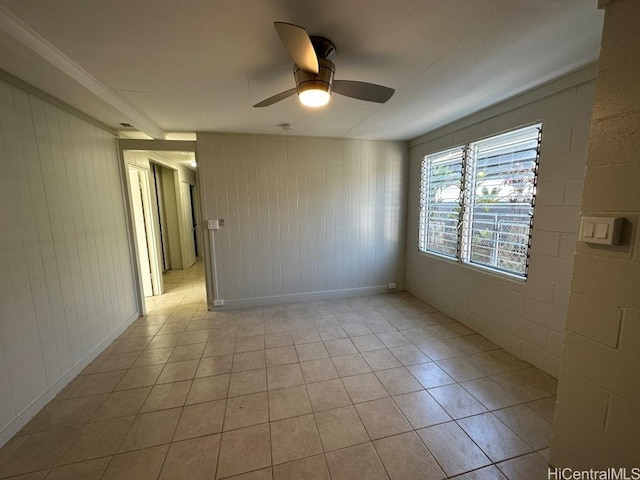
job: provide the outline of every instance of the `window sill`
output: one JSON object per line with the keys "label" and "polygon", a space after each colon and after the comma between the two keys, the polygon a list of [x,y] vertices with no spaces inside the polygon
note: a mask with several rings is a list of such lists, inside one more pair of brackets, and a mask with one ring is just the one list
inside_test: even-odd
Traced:
{"label": "window sill", "polygon": [[528,277],[522,277],[505,272],[494,270],[489,267],[485,267],[477,264],[464,262],[458,259],[442,255],[432,252],[425,252],[417,249],[418,254],[426,257],[432,259],[440,260],[452,265],[467,269],[487,275],[497,280],[512,282],[518,285],[526,285]]}

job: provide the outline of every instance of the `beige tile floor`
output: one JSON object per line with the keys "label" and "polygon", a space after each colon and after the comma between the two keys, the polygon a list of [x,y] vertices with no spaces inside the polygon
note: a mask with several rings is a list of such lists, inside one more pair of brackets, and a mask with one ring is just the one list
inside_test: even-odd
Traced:
{"label": "beige tile floor", "polygon": [[167,293],[148,302],[149,314],[139,319],[77,377],[0,451],[0,478],[109,480],[184,479],[419,479],[545,479],[556,386],[555,380],[406,293],[312,302],[216,313],[206,312],[201,264],[188,271],[169,272],[165,280]]}

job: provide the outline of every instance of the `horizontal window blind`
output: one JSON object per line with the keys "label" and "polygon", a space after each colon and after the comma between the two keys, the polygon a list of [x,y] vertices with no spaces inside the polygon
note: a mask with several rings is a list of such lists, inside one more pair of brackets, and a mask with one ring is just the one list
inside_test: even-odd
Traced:
{"label": "horizontal window blind", "polygon": [[458,256],[460,212],[462,207],[463,166],[464,147],[456,148],[425,157],[422,162],[420,208],[419,249],[424,252],[431,252],[455,258]]}

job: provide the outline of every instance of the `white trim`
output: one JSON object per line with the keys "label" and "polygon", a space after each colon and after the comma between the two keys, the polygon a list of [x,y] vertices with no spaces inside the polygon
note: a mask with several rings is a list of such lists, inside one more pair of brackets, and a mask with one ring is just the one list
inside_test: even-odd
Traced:
{"label": "white trim", "polygon": [[43,37],[5,7],[0,4],[0,29],[17,41],[31,50],[49,63],[124,115],[126,120],[140,130],[153,138],[164,139],[166,134],[161,128],[111,90]]}
{"label": "white trim", "polygon": [[[221,311],[263,306],[294,303],[317,300],[326,300],[379,294],[386,293],[390,293],[387,284],[383,286],[377,286],[335,290],[304,293],[251,298],[230,300],[224,300],[224,306],[220,307],[215,307],[209,304],[209,310],[214,311]],[[391,292],[393,293],[405,291],[404,286],[399,286]]]}
{"label": "white trim", "polygon": [[196,153],[197,141],[169,140],[157,140],[137,139],[119,138],[118,143],[119,147],[122,151],[126,150],[147,151],[168,151],[191,152]]}
{"label": "white trim", "polygon": [[139,271],[139,267],[137,247],[135,240],[133,213],[131,206],[129,183],[130,182],[128,164],[124,154],[124,150],[120,147],[119,140],[116,139],[117,152],[119,161],[119,165],[121,190],[121,196],[126,217],[126,224],[128,240],[130,267],[133,273],[135,288],[137,306],[140,315],[146,315],[146,304],[141,281],[141,275]]}
{"label": "white trim", "polygon": [[6,443],[17,433],[44,407],[71,381],[76,377],[96,358],[118,337],[140,316],[139,312],[136,312],[102,340],[101,342],[92,349],[77,363],[70,369],[55,383],[46,390],[27,407],[14,419],[0,431],[0,448]]}

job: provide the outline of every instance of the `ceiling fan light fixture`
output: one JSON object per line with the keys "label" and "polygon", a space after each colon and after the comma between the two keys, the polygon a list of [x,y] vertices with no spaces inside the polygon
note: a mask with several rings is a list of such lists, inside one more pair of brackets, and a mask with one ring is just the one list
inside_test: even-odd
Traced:
{"label": "ceiling fan light fixture", "polygon": [[299,88],[298,96],[301,103],[307,107],[316,108],[327,105],[330,99],[330,95],[328,85],[324,89],[322,85],[316,85],[309,88]]}
{"label": "ceiling fan light fixture", "polygon": [[325,106],[330,100],[332,86],[335,67],[331,61],[323,58],[318,58],[319,70],[318,74],[314,74],[306,72],[296,65],[294,65],[294,76],[296,81],[298,96],[301,103],[306,106],[314,108]]}
{"label": "ceiling fan light fixture", "polygon": [[274,22],[274,26],[287,53],[294,62],[293,69],[296,87],[272,96],[254,105],[257,108],[270,106],[298,93],[300,103],[313,109],[327,105],[333,92],[344,96],[366,101],[378,103],[386,103],[393,95],[396,90],[384,86],[366,82],[347,80],[334,80],[335,66],[332,61],[336,52],[335,46],[328,38],[317,36],[309,36],[303,27],[285,22]]}

